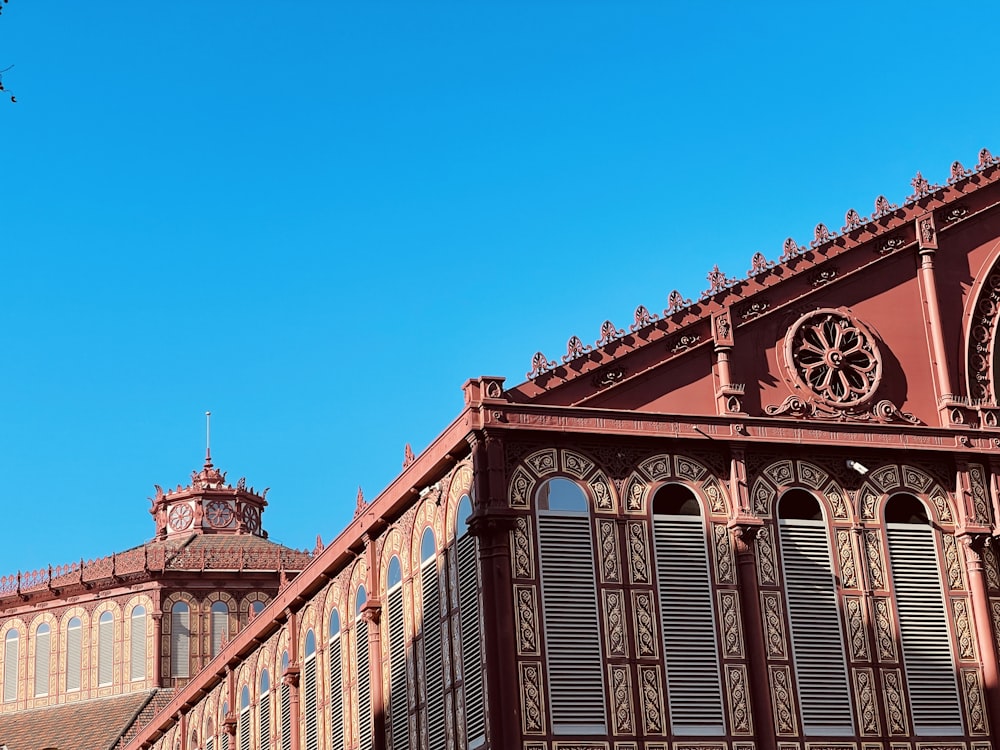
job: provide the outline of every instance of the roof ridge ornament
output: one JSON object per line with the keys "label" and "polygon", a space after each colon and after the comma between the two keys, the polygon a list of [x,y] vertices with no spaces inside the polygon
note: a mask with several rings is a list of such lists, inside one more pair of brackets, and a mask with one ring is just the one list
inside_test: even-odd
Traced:
{"label": "roof ridge ornament", "polygon": [[797,245],[797,244],[793,238],[788,237],[783,244],[783,253],[779,259],[779,263],[783,263],[801,254],[806,249]]}
{"label": "roof ridge ornament", "polygon": [[956,160],[951,164],[950,175],[947,181],[949,185],[953,184],[974,173],[973,171],[965,168],[961,163],[962,162]]}
{"label": "roof ridge ornament", "polygon": [[649,311],[645,306],[640,304],[636,309],[634,313],[634,323],[630,327],[630,331],[634,332],[649,325],[654,321],[660,319],[658,315]]}
{"label": "roof ridge ornament", "polygon": [[727,277],[719,268],[720,267],[716,264],[706,277],[710,285],[709,289],[704,291],[701,296],[702,301],[739,283],[740,279]]}
{"label": "roof ridge ornament", "polygon": [[898,206],[889,202],[887,198],[883,195],[879,195],[875,201],[874,211],[872,215],[872,219],[880,218],[890,213],[898,208]]}
{"label": "roof ridge ornament", "polygon": [[752,256],[751,263],[751,267],[747,273],[748,277],[753,277],[775,266],[775,262],[767,260],[763,253],[758,251]]}
{"label": "roof ridge ornament", "polygon": [[540,375],[553,369],[557,366],[557,362],[548,360],[542,351],[537,351],[531,360],[532,368],[527,374],[528,379],[533,379],[539,377]]}
{"label": "roof ridge ornament", "polygon": [[[675,289],[668,295],[668,305],[662,315],[667,316],[672,315],[684,308],[692,304],[692,300],[683,297],[679,291]],[[718,266],[716,266],[714,271],[718,271]]]}
{"label": "roof ridge ornament", "polygon": [[914,193],[907,198],[907,202],[912,202],[924,197],[937,190],[942,186],[929,183],[923,176],[919,170],[909,184],[913,187]]}
{"label": "roof ridge ornament", "polygon": [[814,230],[814,238],[810,243],[810,247],[814,248],[830,241],[836,237],[838,233],[829,230],[823,222],[817,224]]}
{"label": "roof ridge ornament", "polygon": [[595,343],[599,347],[604,346],[625,335],[624,329],[618,329],[609,318],[602,325],[600,330],[601,338]]}
{"label": "roof ridge ornament", "polygon": [[867,218],[863,218],[854,208],[849,208],[845,215],[845,225],[842,227],[841,232],[848,232],[859,228],[862,224],[867,223]]}
{"label": "roof ridge ornament", "polygon": [[982,171],[1000,162],[1000,158],[993,156],[987,148],[983,148],[980,152],[976,170],[978,171]]}
{"label": "roof ridge ornament", "polygon": [[562,358],[562,362],[566,363],[581,356],[586,353],[592,350],[592,346],[583,344],[582,340],[578,336],[574,335],[569,338],[567,345],[567,353]]}

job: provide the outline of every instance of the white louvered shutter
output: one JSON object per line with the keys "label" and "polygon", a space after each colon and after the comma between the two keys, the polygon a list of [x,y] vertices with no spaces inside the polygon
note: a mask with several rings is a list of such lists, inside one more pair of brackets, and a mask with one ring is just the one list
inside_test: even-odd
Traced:
{"label": "white louvered shutter", "polygon": [[185,678],[189,676],[189,666],[190,660],[189,653],[190,631],[189,627],[190,619],[189,609],[185,606],[181,608],[174,607],[171,612],[171,655],[170,660],[171,676]]}
{"label": "white louvered shutter", "polygon": [[704,525],[701,516],[662,515],[654,517],[654,535],[662,636],[667,669],[668,702],[673,733],[680,735],[717,735],[725,733],[714,610]]}
{"label": "white louvered shutter", "polygon": [[214,750],[215,742],[215,737],[208,737],[205,743],[205,750]]}
{"label": "white louvered shutter", "polygon": [[280,744],[281,750],[291,750],[291,718],[290,687],[282,681],[279,693],[280,695],[280,706],[279,704],[281,739]]}
{"label": "white louvered shutter", "polygon": [[826,525],[823,521],[788,519],[779,522],[781,554],[792,640],[792,646],[804,735],[848,735],[854,733],[849,683],[845,660],[838,602]]}
{"label": "white louvered shutter", "polygon": [[67,692],[80,690],[81,686],[82,664],[82,626],[80,620],[74,617],[67,629],[67,663],[66,686]]}
{"label": "white louvered shutter", "polygon": [[228,607],[223,603],[217,602],[212,606],[211,613],[211,656],[214,657],[221,651],[224,643],[228,641],[229,615]]}
{"label": "white louvered shutter", "polygon": [[303,668],[304,706],[303,704],[305,729],[304,744],[305,750],[318,750],[317,681],[317,669],[315,652],[306,659]]}
{"label": "white louvered shutter", "polygon": [[433,557],[423,563],[420,572],[421,592],[423,603],[423,645],[424,653],[428,744],[429,750],[444,750],[446,743],[444,692],[443,637],[441,622],[441,601],[437,560]]}
{"label": "white louvered shutter", "polygon": [[371,750],[373,743],[372,710],[369,659],[368,622],[359,618],[356,625],[357,678],[358,728],[361,750]]}
{"label": "white louvered shutter", "polygon": [[4,649],[4,665],[3,702],[12,702],[17,700],[18,675],[19,641],[17,633],[11,630],[5,640]]}
{"label": "white louvered shutter", "polygon": [[601,642],[589,515],[539,511],[538,516],[540,555],[551,713],[554,732],[558,734],[577,733],[598,734],[606,732],[606,721]]}
{"label": "white louvered shutter", "polygon": [[886,527],[908,692],[915,735],[954,735],[963,733],[962,715],[955,676],[956,672],[939,571],[939,562],[933,528],[926,525],[889,523]]}
{"label": "white louvered shutter", "polygon": [[238,744],[239,750],[251,750],[251,715],[249,707],[242,709],[239,717],[238,736]]}
{"label": "white louvered shutter", "polygon": [[111,685],[113,681],[113,654],[114,620],[112,615],[106,618],[102,615],[98,627],[98,686],[104,686]]}
{"label": "white louvered shutter", "polygon": [[130,680],[135,681],[145,680],[146,676],[146,619],[145,610],[137,606],[133,611],[131,619],[130,652]]}
{"label": "white louvered shutter", "polygon": [[477,539],[466,531],[457,541],[459,608],[462,672],[464,683],[466,734],[469,747],[476,747],[485,742],[485,703],[481,646],[482,635],[477,556]]}
{"label": "white louvered shutter", "polygon": [[223,735],[222,733],[220,745],[223,750],[230,750],[230,737],[227,731],[223,730]]}
{"label": "white louvered shutter", "polygon": [[388,592],[386,613],[388,618],[389,640],[389,659],[390,683],[388,701],[389,712],[390,746],[393,750],[407,750],[409,746],[408,737],[405,640],[402,587],[400,582]]}
{"label": "white louvered shutter", "polygon": [[50,645],[50,633],[47,629],[43,632],[37,632],[35,646],[36,651],[34,683],[34,691],[35,697],[47,696],[49,692],[49,675],[51,650]]}
{"label": "white louvered shutter", "polygon": [[329,643],[329,674],[330,686],[329,690],[330,710],[330,746],[332,750],[344,750],[344,715],[342,677],[341,637],[339,631]]}
{"label": "white louvered shutter", "polygon": [[270,708],[271,700],[271,696],[270,692],[264,692],[259,699],[259,715],[258,738],[258,750],[270,750],[271,746],[271,713]]}

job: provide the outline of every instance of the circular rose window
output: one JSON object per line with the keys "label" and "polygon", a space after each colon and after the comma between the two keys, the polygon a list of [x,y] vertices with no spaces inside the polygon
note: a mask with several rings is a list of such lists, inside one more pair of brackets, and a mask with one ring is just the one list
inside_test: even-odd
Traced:
{"label": "circular rose window", "polygon": [[784,354],[788,369],[797,385],[810,391],[825,403],[835,407],[848,408],[862,404],[873,396],[881,378],[881,358],[875,338],[868,328],[851,316],[839,310],[821,309],[805,314],[792,327],[786,337]]}
{"label": "circular rose window", "polygon": [[193,518],[193,510],[187,505],[178,505],[171,509],[169,516],[169,521],[171,528],[178,531],[186,529],[190,525]]}

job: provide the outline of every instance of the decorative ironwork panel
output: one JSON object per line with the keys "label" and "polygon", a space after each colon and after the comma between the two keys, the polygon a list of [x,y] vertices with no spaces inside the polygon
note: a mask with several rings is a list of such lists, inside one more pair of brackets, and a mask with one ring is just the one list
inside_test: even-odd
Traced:
{"label": "decorative ironwork panel", "polygon": [[768,656],[772,658],[787,659],[787,647],[785,638],[783,610],[781,596],[778,592],[770,592],[766,591],[761,593],[761,599],[765,640]]}
{"label": "decorative ironwork panel", "polygon": [[953,621],[955,625],[955,633],[958,640],[959,652],[959,658],[963,660],[976,660],[975,639],[972,632],[971,615],[968,599],[961,597],[952,598]]}
{"label": "decorative ironwork panel", "polygon": [[840,520],[849,518],[848,507],[844,492],[835,482],[831,482],[824,491],[824,493],[830,503],[834,518]]}
{"label": "decorative ironwork panel", "polygon": [[867,520],[873,520],[880,495],[871,485],[866,482],[859,492],[859,506],[862,519]]}
{"label": "decorative ironwork panel", "polygon": [[987,734],[987,724],[985,702],[978,668],[965,668],[960,670],[962,688],[970,732],[974,734]]}
{"label": "decorative ironwork panel", "polygon": [[512,574],[515,579],[534,578],[534,572],[533,551],[531,541],[531,519],[527,516],[518,516],[515,527],[511,532],[511,545],[513,553],[511,558]]}
{"label": "decorative ironwork panel", "polygon": [[773,487],[767,482],[762,479],[758,478],[754,484],[751,494],[751,503],[754,514],[761,517],[769,517],[776,493]]}
{"label": "decorative ironwork panel", "polygon": [[945,557],[945,563],[947,571],[948,587],[951,590],[965,590],[964,575],[959,546],[956,541],[954,536],[947,534],[942,534]]}
{"label": "decorative ironwork panel", "polygon": [[883,696],[889,730],[891,734],[902,735],[908,734],[908,724],[906,702],[903,695],[901,674],[899,669],[887,670],[882,671]]}
{"label": "decorative ironwork panel", "polygon": [[590,480],[589,486],[594,497],[596,509],[602,511],[615,511],[614,497],[611,491],[609,481],[602,471]]}
{"label": "decorative ironwork panel", "polygon": [[777,579],[776,553],[771,528],[765,525],[759,528],[755,539],[758,582],[762,585],[775,584]]}
{"label": "decorative ironwork panel", "polygon": [[637,654],[641,657],[658,657],[657,617],[654,613],[654,603],[651,591],[632,591],[633,612]]}
{"label": "decorative ironwork panel", "polygon": [[591,472],[594,467],[594,463],[577,452],[569,450],[562,450],[562,467],[568,473],[582,479]]}
{"label": "decorative ironwork panel", "polygon": [[629,513],[642,513],[644,510],[644,494],[647,486],[638,478],[634,476],[629,478],[624,491],[625,510]]}
{"label": "decorative ironwork panel", "polygon": [[900,477],[898,467],[894,465],[888,465],[871,472],[868,477],[881,491],[887,492],[899,486],[900,482]]}
{"label": "decorative ironwork panel", "polygon": [[534,485],[534,481],[530,475],[522,468],[518,468],[511,479],[509,495],[509,503],[510,507],[519,508],[529,508],[531,503],[531,491]]}
{"label": "decorative ironwork panel", "polygon": [[992,619],[992,628],[995,641],[998,652],[1000,652],[1000,600],[995,599],[991,599],[990,603]]}
{"label": "decorative ironwork panel", "polygon": [[825,471],[810,463],[803,461],[797,461],[798,477],[801,482],[812,489],[819,490],[822,484],[827,481],[828,475]]}
{"label": "decorative ironwork panel", "polygon": [[514,585],[517,620],[517,649],[519,655],[530,655],[535,656],[539,655],[538,622],[537,602],[534,586],[526,585]]}
{"label": "decorative ironwork panel", "polygon": [[630,579],[633,584],[651,582],[651,577],[649,559],[649,550],[647,534],[647,523],[640,521],[629,521],[627,525],[627,532],[628,554],[630,573]]}
{"label": "decorative ironwork panel", "polygon": [[598,519],[598,530],[600,542],[601,576],[601,580],[606,583],[611,582],[621,582],[620,560],[618,538],[615,521],[610,520]]}
{"label": "decorative ironwork panel", "polygon": [[625,625],[624,600],[624,592],[617,590],[604,590],[602,594],[604,609],[606,640],[606,652],[608,656],[627,656]]}
{"label": "decorative ironwork panel", "polygon": [[792,704],[792,696],[790,670],[787,666],[768,667],[774,717],[774,724],[777,734],[786,736],[797,734],[795,711]]}
{"label": "decorative ironwork panel", "polygon": [[693,482],[698,482],[706,475],[707,469],[699,463],[683,456],[675,456],[674,459],[675,472],[677,477]]}
{"label": "decorative ironwork panel", "polygon": [[973,503],[974,518],[977,523],[987,524],[991,522],[989,503],[989,498],[986,485],[985,471],[982,465],[973,463],[968,465],[968,471]]}
{"label": "decorative ironwork panel", "polygon": [[920,493],[926,493],[933,481],[931,477],[925,472],[920,469],[903,464],[902,468],[903,484],[907,487]]}
{"label": "decorative ironwork panel", "polygon": [[858,584],[853,543],[852,542],[852,531],[845,529],[836,529],[836,543],[840,567],[842,587],[846,589],[855,589],[859,588]]}
{"label": "decorative ironwork panel", "polygon": [[521,708],[523,733],[545,733],[545,709],[543,693],[541,687],[541,675],[542,667],[540,662],[522,662],[519,666]]}
{"label": "decorative ironwork panel", "polygon": [[744,642],[739,607],[738,593],[734,591],[718,591],[720,617],[722,632],[722,644],[723,656],[729,658],[742,658],[744,654]]}
{"label": "decorative ironwork panel", "polygon": [[950,505],[944,492],[941,488],[935,487],[930,496],[930,498],[935,507],[942,522],[952,522],[953,518]]}
{"label": "decorative ironwork panel", "polygon": [[852,669],[858,717],[857,718],[861,734],[867,736],[877,736],[882,732],[875,700],[875,682],[874,671],[870,668]]}
{"label": "decorative ironwork panel", "polygon": [[628,667],[619,665],[610,665],[609,670],[609,675],[612,692],[612,712],[614,733],[618,735],[627,734],[634,734],[634,721],[631,678]]}
{"label": "decorative ironwork panel", "polygon": [[869,661],[870,655],[867,632],[864,621],[864,601],[862,597],[849,596],[844,598],[848,630],[848,641],[850,649],[851,659],[855,661]]}
{"label": "decorative ironwork panel", "polygon": [[727,509],[725,495],[719,482],[715,477],[710,477],[703,485],[703,490],[709,501],[709,507],[712,514],[725,514]]}
{"label": "decorative ironwork panel", "polygon": [[992,544],[986,544],[983,549],[983,559],[988,589],[993,590],[1000,589],[1000,571],[998,571],[998,561],[996,553]]}
{"label": "decorative ironwork panel", "polygon": [[672,476],[672,470],[670,456],[666,455],[658,455],[647,459],[638,466],[651,480],[661,480]]}
{"label": "decorative ironwork panel", "polygon": [[725,524],[713,524],[713,533],[715,545],[716,573],[716,582],[722,584],[735,583],[735,574],[729,530]]}
{"label": "decorative ironwork panel", "polygon": [[529,465],[536,475],[541,476],[552,472],[556,470],[556,449],[552,448],[547,448],[536,452],[527,457],[524,462]]}
{"label": "decorative ironwork panel", "polygon": [[659,666],[643,666],[638,667],[642,700],[643,727],[646,734],[664,734],[664,717],[663,690]]}
{"label": "decorative ironwork panel", "polygon": [[746,668],[741,665],[726,665],[726,679],[729,701],[731,731],[735,735],[750,735],[753,731],[751,713],[749,702]]}
{"label": "decorative ironwork panel", "polygon": [[788,460],[784,460],[773,463],[764,470],[765,475],[770,478],[775,485],[781,486],[792,482],[794,478],[792,461]]}
{"label": "decorative ironwork panel", "polygon": [[862,531],[870,589],[881,590],[886,590],[885,570],[880,531],[870,529]]}
{"label": "decorative ironwork panel", "polygon": [[878,658],[880,662],[894,662],[898,661],[897,651],[892,608],[889,599],[884,597],[875,597],[874,602],[875,633]]}

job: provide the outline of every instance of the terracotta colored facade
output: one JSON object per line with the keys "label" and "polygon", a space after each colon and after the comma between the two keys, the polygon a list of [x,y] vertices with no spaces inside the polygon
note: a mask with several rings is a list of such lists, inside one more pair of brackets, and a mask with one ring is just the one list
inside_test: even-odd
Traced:
{"label": "terracotta colored facade", "polygon": [[879,196],[869,217],[850,209],[839,232],[820,224],[807,247],[789,238],[777,263],[755,254],[746,277],[732,278],[715,268],[698,300],[673,292],[662,314],[640,306],[627,329],[606,321],[593,345],[573,336],[559,362],[537,353],[525,383],[507,388],[502,378],[482,377],[465,383],[465,408],[420,456],[407,452],[400,476],[370,504],[359,496],[355,519],[126,745],[131,750],[478,748],[533,750],[822,750],[983,750],[1000,746],[1000,567],[993,542],[1000,505],[1000,410],[996,398],[996,318],[1000,303],[1000,161],[984,149],[971,170],[955,162],[944,185],[932,185],[918,173],[902,206]]}

